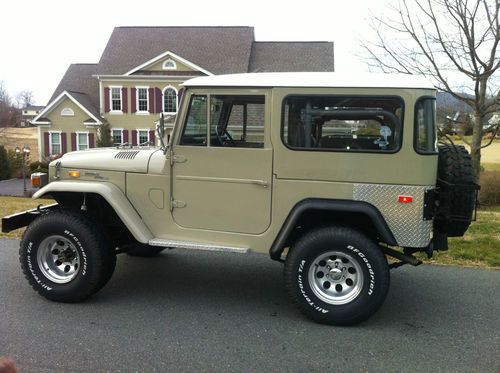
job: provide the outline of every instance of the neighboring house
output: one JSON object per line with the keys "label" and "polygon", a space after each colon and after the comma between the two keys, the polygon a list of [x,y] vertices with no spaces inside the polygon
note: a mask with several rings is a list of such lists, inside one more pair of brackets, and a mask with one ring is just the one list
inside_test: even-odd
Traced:
{"label": "neighboring house", "polygon": [[22,127],[26,127],[30,126],[31,122],[34,118],[40,114],[40,113],[44,108],[44,106],[38,106],[30,105],[21,109],[21,117],[20,126]]}
{"label": "neighboring house", "polygon": [[95,147],[101,124],[108,122],[114,144],[129,143],[135,145],[155,142],[155,124],[163,112],[168,119],[167,126],[172,126],[176,116],[182,92],[181,84],[188,79],[199,76],[235,73],[290,71],[334,71],[333,42],[255,42],[253,27],[116,27],[113,32],[98,64],[71,64],[44,110],[31,122],[39,127],[39,158],[48,158],[69,151]]}

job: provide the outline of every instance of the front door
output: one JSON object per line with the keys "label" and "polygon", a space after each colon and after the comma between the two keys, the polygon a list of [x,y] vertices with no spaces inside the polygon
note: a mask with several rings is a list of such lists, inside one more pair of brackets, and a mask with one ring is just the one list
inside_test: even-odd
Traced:
{"label": "front door", "polygon": [[269,112],[266,106],[267,92],[252,91],[251,95],[239,95],[227,93],[215,95],[190,94],[188,112],[184,120],[183,127],[173,146],[174,161],[173,170],[173,216],[176,223],[182,227],[198,229],[250,234],[261,234],[269,227],[271,215],[272,173],[272,150],[269,140]]}

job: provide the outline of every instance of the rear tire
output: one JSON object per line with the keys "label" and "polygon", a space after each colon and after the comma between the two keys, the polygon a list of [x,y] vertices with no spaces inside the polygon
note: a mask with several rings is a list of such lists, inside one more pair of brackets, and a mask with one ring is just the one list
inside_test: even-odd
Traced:
{"label": "rear tire", "polygon": [[360,232],[350,227],[330,226],[316,229],[309,232],[299,239],[293,246],[286,259],[284,272],[286,288],[290,296],[304,314],[311,319],[321,323],[337,325],[353,325],[365,320],[377,311],[384,301],[388,291],[390,278],[388,265],[385,256],[373,241]]}
{"label": "rear tire", "polygon": [[35,291],[46,298],[54,301],[65,302],[78,302],[86,299],[101,289],[110,279],[114,271],[116,260],[115,254],[104,233],[95,222],[79,211],[65,210],[58,210],[39,217],[29,225],[22,238],[19,251],[21,267],[26,278]]}

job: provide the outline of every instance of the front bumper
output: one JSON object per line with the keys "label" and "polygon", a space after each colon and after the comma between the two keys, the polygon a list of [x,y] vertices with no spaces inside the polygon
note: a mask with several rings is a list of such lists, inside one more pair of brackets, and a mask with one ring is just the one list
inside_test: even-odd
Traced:
{"label": "front bumper", "polygon": [[52,210],[58,208],[58,203],[45,206],[38,206],[37,208],[13,214],[2,218],[2,232],[7,233],[16,229],[24,227],[30,224],[34,220],[41,215],[47,213]]}

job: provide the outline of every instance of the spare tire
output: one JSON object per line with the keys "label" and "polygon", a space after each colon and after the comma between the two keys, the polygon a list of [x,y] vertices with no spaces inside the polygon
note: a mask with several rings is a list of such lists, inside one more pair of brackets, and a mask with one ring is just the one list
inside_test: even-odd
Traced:
{"label": "spare tire", "polygon": [[479,187],[476,183],[476,177],[472,165],[472,158],[463,145],[443,145],[439,147],[438,164],[438,178],[437,182],[438,198],[438,212],[435,218],[436,229],[440,232],[444,233],[449,237],[458,237],[463,236],[473,219],[473,215],[476,207],[477,191]]}

